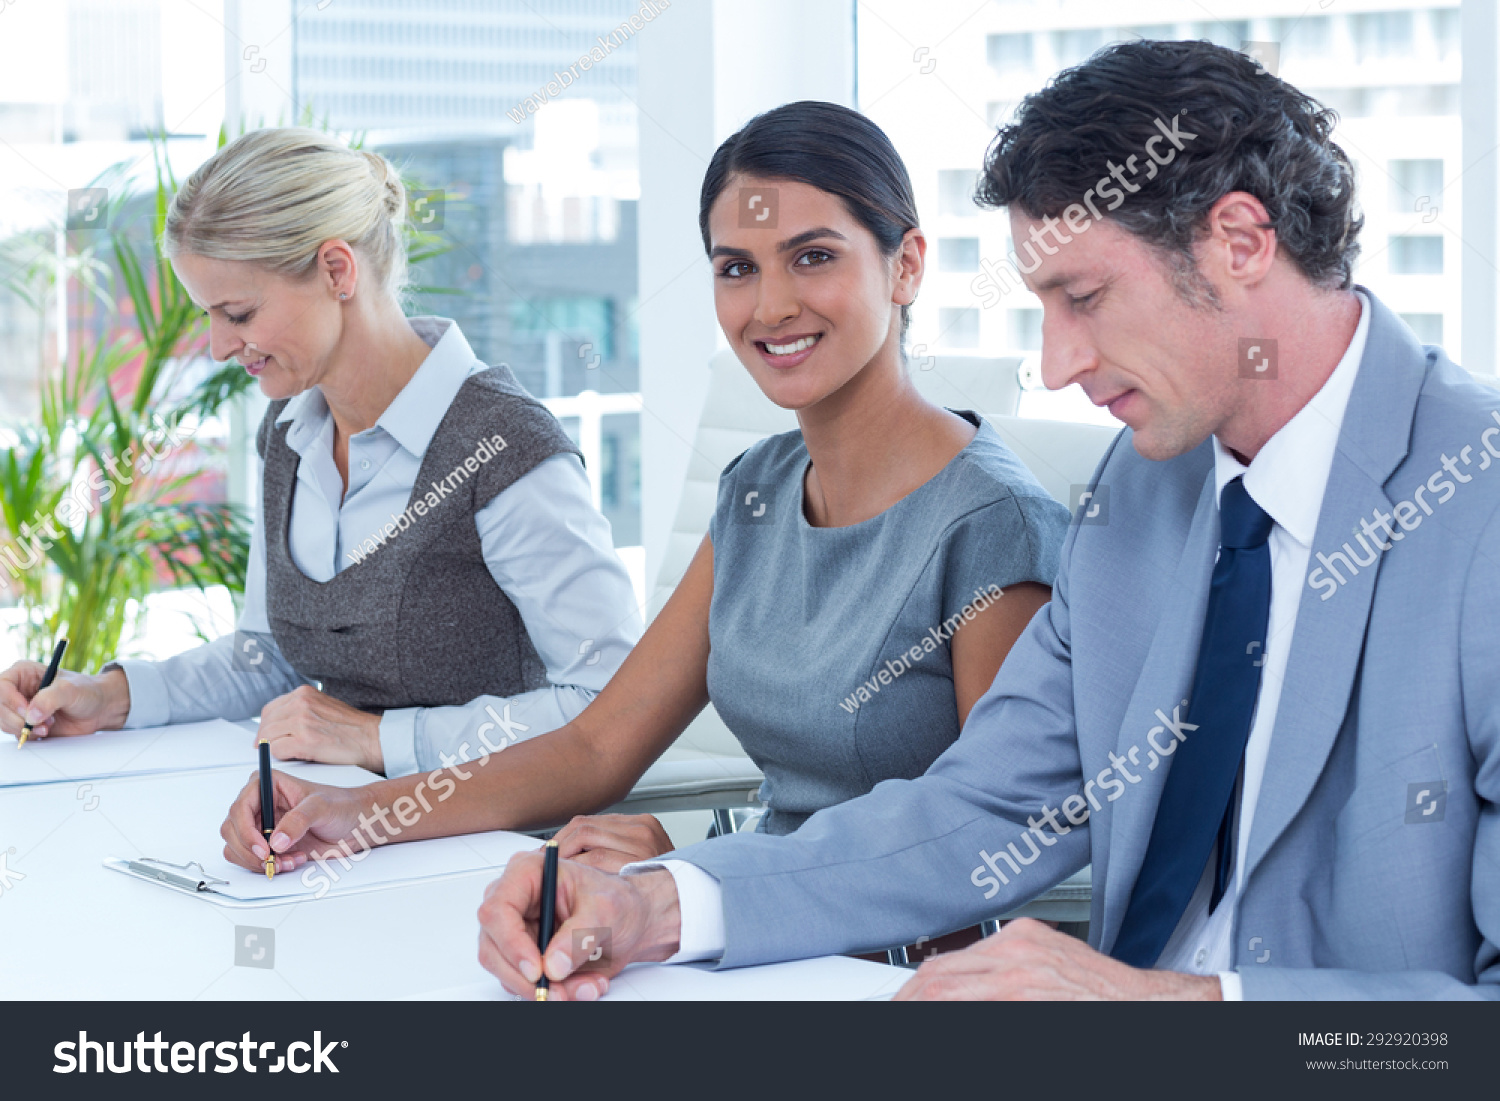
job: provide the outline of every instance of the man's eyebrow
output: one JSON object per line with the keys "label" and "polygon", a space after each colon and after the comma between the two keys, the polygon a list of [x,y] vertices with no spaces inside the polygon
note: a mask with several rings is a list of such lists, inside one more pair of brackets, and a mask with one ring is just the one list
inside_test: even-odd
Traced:
{"label": "man's eyebrow", "polygon": [[1039,295],[1044,292],[1051,290],[1073,281],[1079,277],[1077,273],[1057,273],[1037,283],[1031,288],[1033,293]]}

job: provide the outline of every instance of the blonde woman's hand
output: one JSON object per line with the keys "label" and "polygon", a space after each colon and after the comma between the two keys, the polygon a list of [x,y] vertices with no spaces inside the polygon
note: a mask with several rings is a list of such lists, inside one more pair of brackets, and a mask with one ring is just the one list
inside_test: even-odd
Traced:
{"label": "blonde woman's hand", "polygon": [[384,775],[383,753],[380,741],[380,714],[360,710],[329,696],[309,685],[304,685],[272,701],[263,708],[254,741],[269,740],[272,755],[281,760],[303,760],[334,764],[354,765]]}

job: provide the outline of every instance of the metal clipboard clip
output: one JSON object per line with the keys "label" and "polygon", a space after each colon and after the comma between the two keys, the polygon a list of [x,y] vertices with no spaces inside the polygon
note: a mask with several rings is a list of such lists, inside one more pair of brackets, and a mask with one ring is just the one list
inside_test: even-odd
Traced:
{"label": "metal clipboard clip", "polygon": [[130,871],[143,877],[155,880],[176,888],[193,892],[211,891],[215,885],[227,885],[228,881],[210,876],[200,863],[194,861],[183,864],[176,864],[155,858],[144,857],[140,859],[128,861],[127,865]]}

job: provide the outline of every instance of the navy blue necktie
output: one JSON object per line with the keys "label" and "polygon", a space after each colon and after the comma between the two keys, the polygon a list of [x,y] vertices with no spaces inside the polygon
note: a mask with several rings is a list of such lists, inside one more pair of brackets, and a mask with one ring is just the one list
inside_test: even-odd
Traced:
{"label": "navy blue necktie", "polygon": [[1143,863],[1111,955],[1132,966],[1149,967],[1155,963],[1180,920],[1214,850],[1219,850],[1211,906],[1217,906],[1227,884],[1233,851],[1233,795],[1244,754],[1261,679],[1271,595],[1271,564],[1268,538],[1274,521],[1245,492],[1240,476],[1225,484],[1220,496],[1220,553],[1213,572],[1188,713],[1189,721],[1198,726],[1177,746],[1162,793]]}

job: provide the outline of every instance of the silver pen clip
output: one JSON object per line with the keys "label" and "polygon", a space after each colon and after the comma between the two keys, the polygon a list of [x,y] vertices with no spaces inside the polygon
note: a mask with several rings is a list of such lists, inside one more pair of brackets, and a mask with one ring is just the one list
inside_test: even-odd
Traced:
{"label": "silver pen clip", "polygon": [[132,872],[178,888],[199,892],[211,890],[213,885],[226,885],[228,881],[210,876],[200,863],[193,861],[183,864],[176,864],[155,858],[144,857],[127,862]]}

